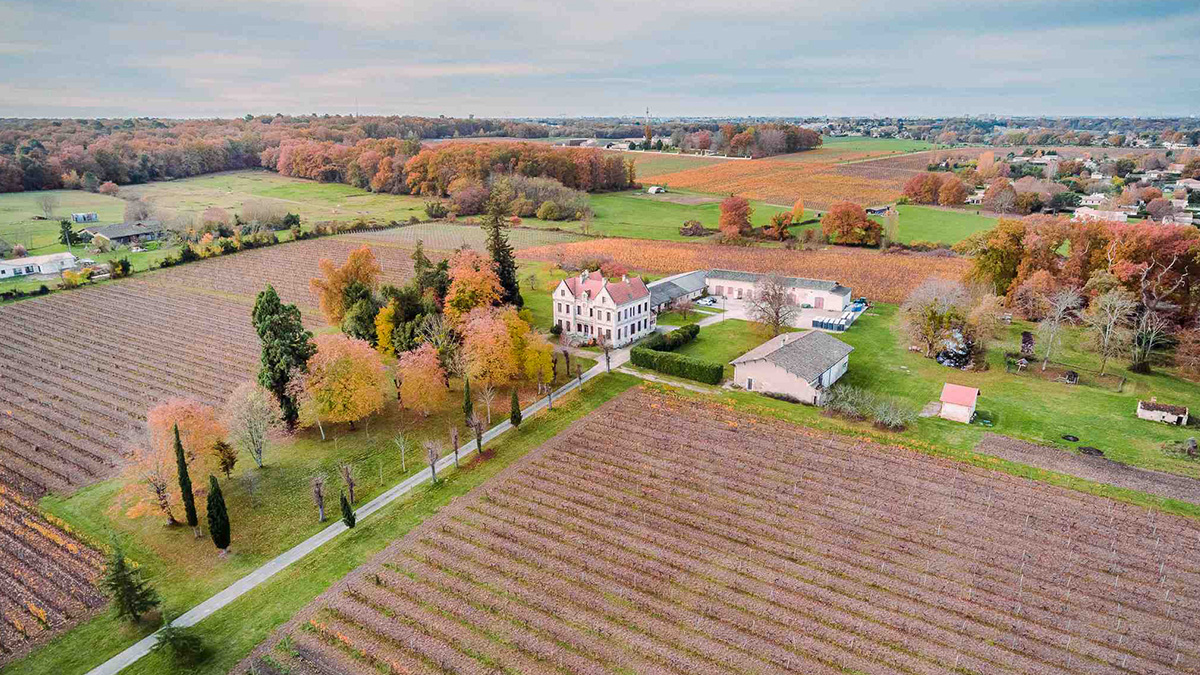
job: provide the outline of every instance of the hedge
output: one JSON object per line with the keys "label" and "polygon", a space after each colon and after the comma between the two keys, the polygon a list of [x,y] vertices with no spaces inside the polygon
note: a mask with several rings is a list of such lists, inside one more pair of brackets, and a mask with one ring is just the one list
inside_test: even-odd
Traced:
{"label": "hedge", "polygon": [[641,345],[642,347],[662,352],[669,352],[679,348],[694,340],[698,335],[700,328],[696,323],[673,330],[666,334],[656,333],[644,340]]}
{"label": "hedge", "polygon": [[634,365],[651,369],[664,374],[680,377],[714,385],[720,384],[724,376],[724,364],[712,362],[663,351],[658,351],[641,347],[637,347],[631,350],[631,361]]}

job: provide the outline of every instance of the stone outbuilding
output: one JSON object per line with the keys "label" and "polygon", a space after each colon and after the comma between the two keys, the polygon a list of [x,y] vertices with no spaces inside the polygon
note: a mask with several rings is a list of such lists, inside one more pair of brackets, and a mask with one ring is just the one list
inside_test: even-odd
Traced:
{"label": "stone outbuilding", "polygon": [[854,348],[825,332],[814,330],[803,333],[784,333],[749,351],[731,362],[734,367],[734,383],[747,390],[789,396],[801,402],[822,406],[828,390],[848,369],[848,357]]}

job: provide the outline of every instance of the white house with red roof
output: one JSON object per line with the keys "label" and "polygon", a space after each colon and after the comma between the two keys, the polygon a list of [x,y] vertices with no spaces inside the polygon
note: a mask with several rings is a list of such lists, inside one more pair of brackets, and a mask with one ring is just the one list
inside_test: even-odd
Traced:
{"label": "white house with red roof", "polygon": [[975,414],[977,401],[981,390],[974,388],[945,382],[940,398],[941,406],[939,416],[945,419],[969,424]]}
{"label": "white house with red roof", "polygon": [[621,347],[655,331],[656,322],[650,306],[651,293],[640,277],[622,277],[620,281],[606,279],[598,272],[583,271],[578,275],[560,281],[553,294],[553,324],[560,326],[564,333],[578,335],[586,339],[604,339],[616,347]]}

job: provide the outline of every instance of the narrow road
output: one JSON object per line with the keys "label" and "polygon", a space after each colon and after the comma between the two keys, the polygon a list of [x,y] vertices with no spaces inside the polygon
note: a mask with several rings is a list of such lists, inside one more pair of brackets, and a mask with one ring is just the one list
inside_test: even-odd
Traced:
{"label": "narrow road", "polygon": [[[193,626],[268,580],[275,575],[349,529],[339,520],[303,542],[286,551],[175,619],[171,625],[183,627]],[[90,671],[88,675],[114,675],[147,655],[158,640],[157,632],[146,637]],[[430,472],[421,471],[399,483],[357,509],[355,513],[359,521],[407,494],[431,478]],[[578,388],[584,383],[606,372],[602,353],[598,363],[579,378],[570,380],[553,394],[556,399]],[[482,439],[487,444],[513,427],[507,419],[485,432]],[[523,409],[522,416],[527,418],[547,408],[548,398],[542,398]],[[614,370],[629,360],[629,348],[611,352],[611,366]],[[449,453],[436,463],[438,472],[449,470],[455,463],[454,453]],[[476,449],[473,439],[459,448],[459,458],[468,456]]]}

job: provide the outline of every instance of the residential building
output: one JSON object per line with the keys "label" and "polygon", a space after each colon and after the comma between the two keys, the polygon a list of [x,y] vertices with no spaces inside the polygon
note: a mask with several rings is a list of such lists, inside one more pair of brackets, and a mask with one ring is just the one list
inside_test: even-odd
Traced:
{"label": "residential building", "polygon": [[[789,277],[782,277],[784,285],[788,287],[791,300],[798,305],[834,311],[844,311],[851,303],[851,289],[843,286],[834,281]],[[728,299],[745,300],[752,299],[756,284],[767,275],[757,273],[717,269],[707,271],[706,282],[709,295],[724,297]]]}
{"label": "residential building", "polygon": [[848,358],[854,348],[829,334],[814,330],[803,333],[784,333],[751,350],[731,362],[734,367],[734,383],[748,390],[789,396],[801,402],[822,405],[829,389],[848,369]]}
{"label": "residential building", "polygon": [[560,281],[553,294],[553,320],[566,334],[579,336],[585,339],[604,339],[617,348],[655,332],[657,322],[651,308],[651,294],[643,280],[638,277],[629,278],[623,275],[619,282],[606,279],[598,272],[584,272]]}
{"label": "residential building", "polygon": [[965,201],[966,204],[977,205],[981,205],[984,197],[985,191],[984,189],[976,189],[976,191],[970,195],[968,195]]}
{"label": "residential building", "polygon": [[1184,188],[1190,191],[1200,189],[1200,180],[1191,178],[1176,180],[1175,187]]}
{"label": "residential building", "polygon": [[1108,197],[1108,195],[1101,193],[1093,193],[1082,197],[1080,204],[1084,207],[1097,207],[1102,205]]}
{"label": "residential building", "polygon": [[5,260],[0,260],[0,279],[4,279],[37,274],[57,274],[75,267],[78,259],[72,253],[58,253]]}
{"label": "residential building", "polygon": [[944,419],[969,424],[975,414],[977,400],[980,393],[979,389],[949,383],[945,383],[940,398],[941,406],[938,415]]}
{"label": "residential building", "polygon": [[657,312],[666,311],[673,302],[680,298],[694,299],[700,297],[707,288],[706,277],[708,270],[699,270],[667,277],[647,284],[651,294],[650,306],[652,311]]}
{"label": "residential building", "polygon": [[1122,211],[1102,211],[1087,207],[1081,207],[1076,209],[1073,215],[1073,220],[1084,221],[1102,221],[1127,222],[1128,218],[1128,214]]}
{"label": "residential building", "polygon": [[122,223],[84,228],[83,231],[95,236],[103,236],[111,241],[115,245],[124,245],[161,239],[166,233],[159,221],[147,220],[129,223]]}
{"label": "residential building", "polygon": [[72,213],[72,219],[74,223],[85,223],[98,222],[98,214],[94,212],[90,212],[86,213]]}

